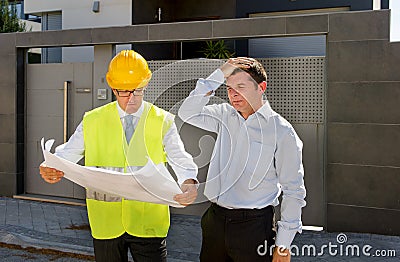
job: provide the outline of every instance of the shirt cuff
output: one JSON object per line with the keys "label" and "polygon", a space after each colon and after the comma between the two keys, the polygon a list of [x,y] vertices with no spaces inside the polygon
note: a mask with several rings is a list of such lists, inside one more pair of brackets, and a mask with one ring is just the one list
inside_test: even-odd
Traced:
{"label": "shirt cuff", "polygon": [[[80,161],[83,157],[83,155],[76,154],[73,152],[68,152],[68,150],[64,150],[65,144],[63,144],[59,146],[55,149],[55,151],[54,155],[58,157],[62,158],[71,162],[76,163]],[[70,151],[72,151],[71,149]]]}
{"label": "shirt cuff", "polygon": [[282,247],[290,249],[291,244],[297,232],[301,233],[302,231],[300,226],[300,229],[285,229],[285,228],[280,226],[278,221],[278,231],[276,236],[275,245],[275,246],[280,247]]}
{"label": "shirt cuff", "polygon": [[217,69],[211,74],[206,79],[219,84],[220,86],[224,81],[224,75],[222,71],[222,70],[218,69],[220,68]]}
{"label": "shirt cuff", "polygon": [[193,177],[189,175],[187,177],[179,178],[177,182],[178,182],[179,186],[183,186],[182,185],[185,181],[189,179],[193,179],[196,183],[197,188],[199,184],[199,182],[196,177]]}
{"label": "shirt cuff", "polygon": [[197,82],[196,88],[191,92],[190,96],[197,95],[205,95],[209,92],[211,91],[213,93],[220,85],[224,83],[224,77],[223,72],[219,69],[217,69],[208,77],[206,79],[200,78]]}

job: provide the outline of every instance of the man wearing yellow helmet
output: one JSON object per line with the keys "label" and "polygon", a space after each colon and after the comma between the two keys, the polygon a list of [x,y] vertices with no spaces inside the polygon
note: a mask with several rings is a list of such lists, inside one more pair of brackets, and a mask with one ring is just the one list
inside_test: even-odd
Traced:
{"label": "man wearing yellow helmet", "polygon": [[[176,195],[174,199],[181,204],[186,205],[193,203],[197,196],[196,182],[197,168],[192,158],[185,150],[171,114],[143,100],[145,89],[152,76],[145,59],[139,54],[131,50],[124,50],[117,54],[110,63],[106,78],[109,85],[112,89],[117,101],[109,103],[86,113],[82,121],[68,142],[56,148],[56,155],[77,163],[84,156],[86,166],[92,166],[125,172],[134,171],[145,165],[149,158],[156,164],[168,162],[174,170],[176,174],[183,193]],[[169,227],[169,206],[142,202],[122,198],[118,196],[96,192],[88,188],[86,194],[86,201],[93,242],[96,261],[128,261],[128,248],[135,261],[166,261],[166,237]],[[62,171],[40,165],[40,172],[43,179],[49,183],[55,183],[60,181],[63,175]]]}

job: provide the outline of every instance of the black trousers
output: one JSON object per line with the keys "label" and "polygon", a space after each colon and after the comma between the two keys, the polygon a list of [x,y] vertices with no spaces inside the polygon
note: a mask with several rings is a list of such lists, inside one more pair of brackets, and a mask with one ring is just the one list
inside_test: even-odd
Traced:
{"label": "black trousers", "polygon": [[166,238],[143,238],[132,236],[126,233],[117,238],[104,240],[93,239],[95,258],[97,262],[128,262],[128,248],[135,262],[165,262],[167,257]]}
{"label": "black trousers", "polygon": [[273,226],[274,210],[272,206],[268,206],[262,209],[228,209],[212,204],[204,214],[201,221],[202,233],[202,246],[200,256],[200,261],[205,262],[236,261],[234,262],[247,261],[255,262],[260,261],[272,261],[270,248],[274,243],[275,232]]}

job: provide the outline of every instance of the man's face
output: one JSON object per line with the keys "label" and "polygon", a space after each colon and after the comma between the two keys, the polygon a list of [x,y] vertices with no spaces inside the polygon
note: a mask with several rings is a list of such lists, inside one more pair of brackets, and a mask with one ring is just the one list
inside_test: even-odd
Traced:
{"label": "man's face", "polygon": [[127,114],[131,114],[137,112],[141,105],[143,101],[144,88],[139,88],[141,89],[135,89],[135,96],[131,90],[131,92],[123,90],[117,90],[113,89],[113,92],[116,97],[117,101],[119,105]]}
{"label": "man's face", "polygon": [[234,74],[228,77],[226,81],[228,98],[232,106],[245,117],[253,113],[258,110],[258,108],[262,106],[262,97],[263,91],[259,85],[252,79],[250,75],[243,71]]}

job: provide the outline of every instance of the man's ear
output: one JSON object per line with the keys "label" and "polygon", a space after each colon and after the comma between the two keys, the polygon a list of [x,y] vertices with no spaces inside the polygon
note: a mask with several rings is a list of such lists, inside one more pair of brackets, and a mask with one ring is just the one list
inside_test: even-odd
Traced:
{"label": "man's ear", "polygon": [[266,81],[264,81],[259,84],[259,85],[261,88],[263,92],[265,92],[267,85]]}

